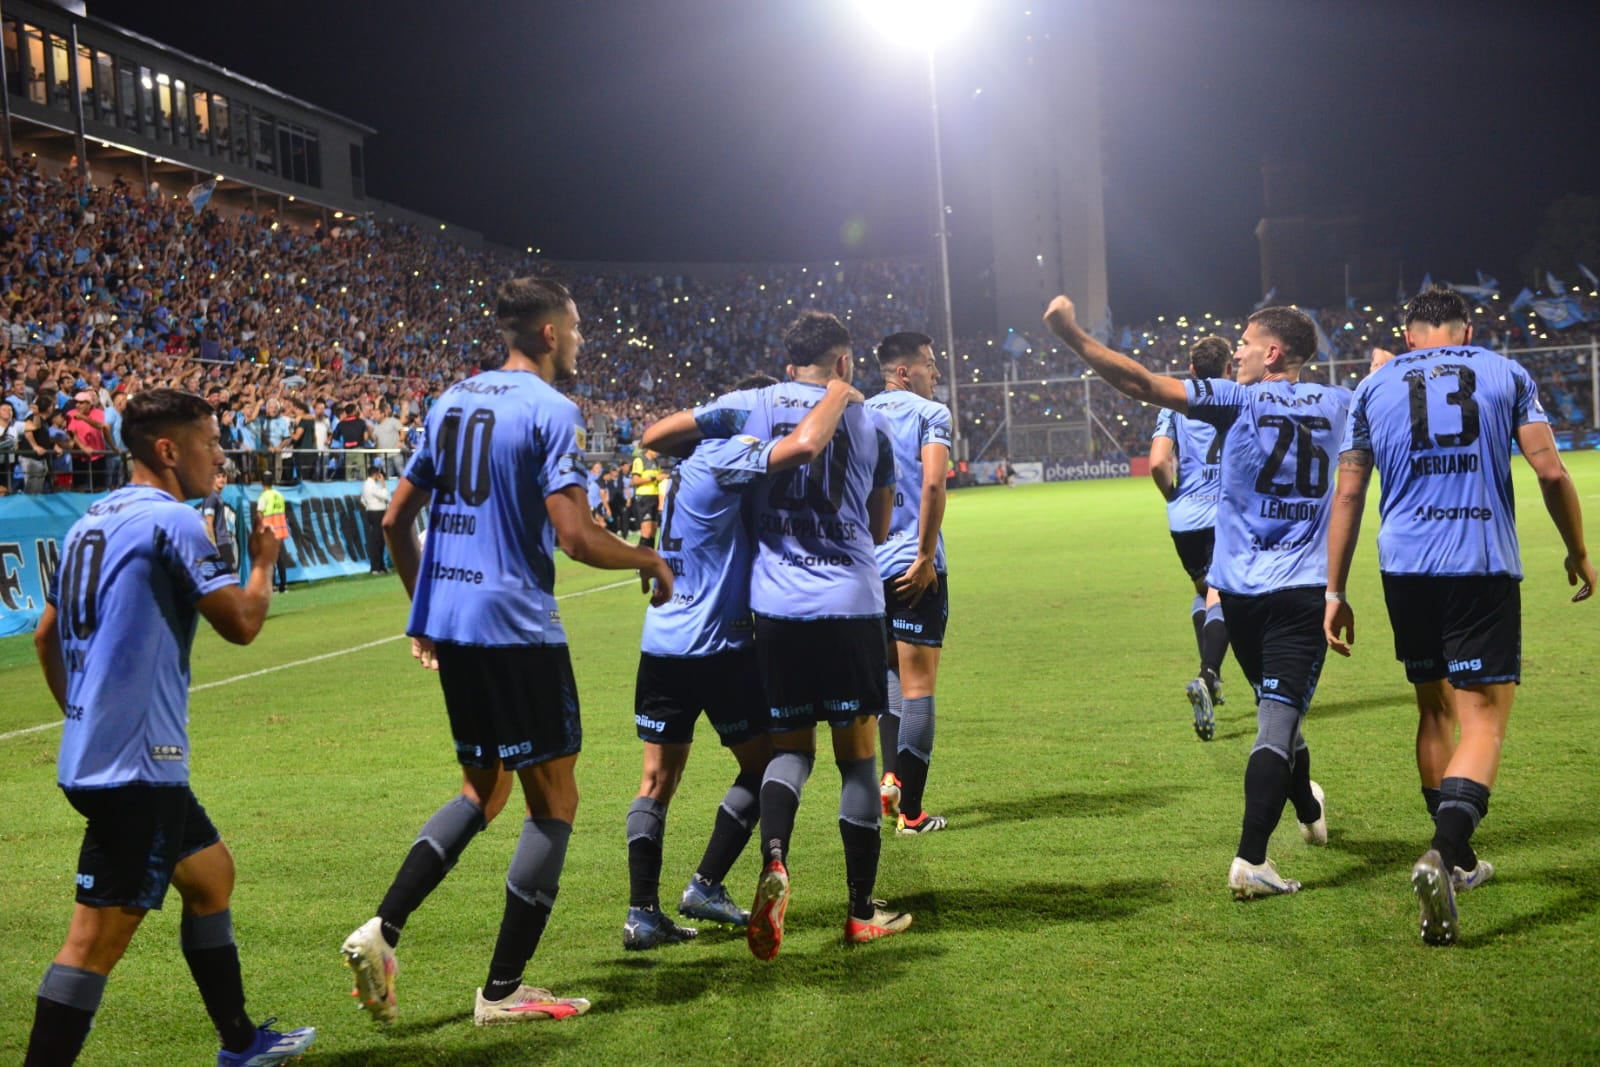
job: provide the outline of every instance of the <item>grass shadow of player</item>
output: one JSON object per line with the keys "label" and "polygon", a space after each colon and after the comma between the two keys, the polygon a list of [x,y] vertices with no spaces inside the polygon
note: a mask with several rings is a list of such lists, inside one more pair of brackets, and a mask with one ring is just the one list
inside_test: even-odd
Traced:
{"label": "grass shadow of player", "polygon": [[1386,710],[1398,712],[1415,712],[1415,701],[1407,694],[1398,694],[1351,699],[1323,701],[1313,700],[1306,720],[1313,725],[1318,720],[1354,715],[1376,710]]}
{"label": "grass shadow of player", "polygon": [[[582,1039],[581,1027],[561,1022],[541,1022],[506,1026],[494,1028],[498,1037],[489,1043],[466,1046],[455,1044],[445,1053],[433,1042],[410,1047],[390,1041],[337,1050],[321,1051],[314,1045],[310,1053],[319,1067],[370,1067],[376,1063],[388,1067],[433,1067],[445,1061],[453,1067],[491,1067],[549,1062],[570,1054],[573,1042]],[[436,1021],[449,1026],[472,1028],[470,1015],[447,1015]],[[407,1028],[396,1026],[386,1032],[392,1037],[402,1037]],[[528,1026],[538,1029],[538,1043],[529,1041]],[[440,1029],[440,1025],[418,1023],[418,1029]]]}
{"label": "grass shadow of player", "polygon": [[1036,929],[1048,923],[1097,923],[1119,921],[1168,902],[1171,894],[1165,887],[1146,881],[1114,881],[1083,885],[1066,882],[995,884],[969,889],[949,889],[898,896],[894,904],[914,914],[916,927],[928,932],[946,929],[966,931]]}
{"label": "grass shadow of player", "polygon": [[[1477,893],[1493,892],[1494,884],[1460,895],[1460,905],[1469,910],[1463,926],[1462,946],[1471,949],[1495,946],[1501,938],[1527,934],[1545,929],[1565,926],[1581,921],[1600,908],[1600,864],[1591,864],[1583,867],[1553,868],[1524,874],[1514,880],[1539,886],[1544,902],[1535,910],[1480,929],[1471,925],[1472,896]],[[1505,880],[1498,874],[1496,881]]]}
{"label": "grass shadow of player", "polygon": [[[1409,877],[1410,867],[1425,846],[1419,845],[1417,840],[1399,839],[1362,838],[1336,832],[1331,834],[1326,848],[1330,851],[1353,857],[1361,862],[1328,878],[1318,878],[1315,888],[1336,888],[1358,884],[1385,877]],[[1293,814],[1291,807],[1288,811],[1291,818]]]}
{"label": "grass shadow of player", "polygon": [[1134,814],[1167,806],[1184,793],[1186,789],[1176,786],[1142,788],[1100,793],[1092,793],[1067,790],[1051,794],[985,800],[975,804],[947,806],[941,813],[952,818],[948,832],[957,832],[996,823],[1022,822],[1051,817],[1068,818],[1104,817]]}

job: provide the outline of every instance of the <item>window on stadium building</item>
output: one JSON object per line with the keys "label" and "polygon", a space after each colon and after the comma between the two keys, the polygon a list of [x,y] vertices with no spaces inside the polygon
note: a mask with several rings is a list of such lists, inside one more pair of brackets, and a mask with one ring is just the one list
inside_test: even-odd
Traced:
{"label": "window on stadium building", "polygon": [[232,136],[229,103],[226,97],[220,94],[212,93],[209,98],[209,112],[214,131],[214,138],[217,153],[225,158],[231,158],[233,154]]}
{"label": "window on stadium building", "polygon": [[321,187],[320,162],[320,152],[317,132],[289,122],[279,122],[277,126],[278,142],[278,160],[281,175],[297,183]]}
{"label": "window on stadium building", "polygon": [[71,88],[70,55],[68,41],[64,38],[51,34],[50,39],[50,65],[48,70],[51,105],[62,110],[71,110]]}
{"label": "window on stadium building", "polygon": [[119,124],[125,129],[137,132],[140,128],[138,106],[138,76],[137,67],[128,61],[120,59],[116,61],[118,111],[121,117]]}
{"label": "window on stadium building", "polygon": [[251,163],[257,169],[269,174],[278,174],[275,154],[275,132],[276,122],[274,117],[268,113],[251,110],[250,139]]}
{"label": "window on stadium building", "polygon": [[173,89],[170,77],[164,73],[156,73],[155,97],[157,106],[157,135],[162,141],[173,141],[174,124]]}
{"label": "window on stadium building", "polygon": [[20,24],[17,19],[7,18],[3,22],[4,60],[6,65],[7,83],[7,90],[18,97],[24,95],[24,74],[21,63],[21,55],[19,47],[20,37]]}
{"label": "window on stadium building", "polygon": [[193,89],[190,98],[190,109],[193,121],[193,134],[196,147],[208,153],[212,152],[212,143],[209,104],[209,95],[205,90]]}
{"label": "window on stadium building", "polygon": [[102,51],[94,51],[94,57],[92,82],[86,83],[92,85],[95,102],[94,114],[98,120],[115,125],[117,120],[116,110],[115,59],[109,54]]}
{"label": "window on stadium building", "polygon": [[140,130],[146,137],[156,137],[155,92],[156,84],[151,69],[141,65],[138,69],[138,112],[141,122]]}
{"label": "window on stadium building", "polygon": [[27,95],[31,102],[42,106],[47,103],[48,95],[46,85],[44,39],[42,31],[36,27],[24,24],[22,28],[24,44],[24,69],[28,84]]}

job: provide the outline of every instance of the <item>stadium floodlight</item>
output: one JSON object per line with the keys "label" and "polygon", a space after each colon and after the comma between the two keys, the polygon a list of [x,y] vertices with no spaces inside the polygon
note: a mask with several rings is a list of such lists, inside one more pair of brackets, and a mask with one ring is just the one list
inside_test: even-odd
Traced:
{"label": "stadium floodlight", "polygon": [[863,13],[888,37],[922,48],[926,53],[932,129],[933,173],[935,188],[935,231],[940,269],[942,330],[951,425],[951,458],[959,463],[965,459],[960,419],[951,306],[951,286],[947,220],[948,210],[944,188],[938,90],[935,55],[938,46],[956,35],[971,21],[979,6],[979,0],[861,0]]}

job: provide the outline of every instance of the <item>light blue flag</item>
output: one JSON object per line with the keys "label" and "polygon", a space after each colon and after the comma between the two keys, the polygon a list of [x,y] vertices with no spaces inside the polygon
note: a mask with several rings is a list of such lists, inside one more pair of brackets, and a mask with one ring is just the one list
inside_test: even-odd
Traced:
{"label": "light blue flag", "polygon": [[1590,285],[1591,291],[1595,291],[1600,290],[1600,279],[1588,268],[1580,262],[1577,266],[1581,274],[1586,278]]}
{"label": "light blue flag", "polygon": [[1585,314],[1574,299],[1557,297],[1532,300],[1532,308],[1547,325],[1555,329],[1565,329],[1585,321]]}
{"label": "light blue flag", "polygon": [[1480,303],[1488,303],[1496,294],[1494,288],[1488,286],[1450,283],[1450,287],[1456,291]]}
{"label": "light blue flag", "polygon": [[1433,286],[1433,281],[1430,273],[1425,273],[1422,280],[1418,292],[1418,296],[1425,292]]}
{"label": "light blue flag", "polygon": [[1133,333],[1130,327],[1125,325],[1121,330],[1119,342],[1119,348],[1125,352],[1132,348],[1134,341]]}
{"label": "light blue flag", "polygon": [[1568,287],[1559,279],[1554,276],[1552,272],[1547,271],[1545,279],[1547,291],[1552,294],[1564,294],[1568,291]]}
{"label": "light blue flag", "polygon": [[1478,285],[1494,290],[1498,290],[1499,283],[1495,278],[1488,276],[1480,269],[1475,271]]}
{"label": "light blue flag", "polygon": [[1277,295],[1278,289],[1274,285],[1253,307],[1252,311],[1258,311],[1270,306]]}
{"label": "light blue flag", "polygon": [[191,187],[186,194],[186,198],[196,216],[202,213],[214,193],[216,186],[215,178],[198,184]]}
{"label": "light blue flag", "polygon": [[1533,292],[1525,286],[1514,299],[1510,306],[1510,311],[1516,311],[1533,304],[1534,298]]}
{"label": "light blue flag", "polygon": [[1321,323],[1318,311],[1313,308],[1301,306],[1297,308],[1310,318],[1314,326],[1317,342],[1317,357],[1326,360],[1331,360],[1334,351],[1331,340],[1325,331]]}

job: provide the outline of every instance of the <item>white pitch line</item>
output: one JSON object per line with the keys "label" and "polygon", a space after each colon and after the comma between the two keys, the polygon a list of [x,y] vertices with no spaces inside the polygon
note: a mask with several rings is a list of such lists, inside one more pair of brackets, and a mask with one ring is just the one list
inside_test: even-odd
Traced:
{"label": "white pitch line", "polygon": [[[190,687],[192,693],[262,676],[279,671],[303,666],[371,648],[405,638],[405,634],[399,634],[339,650],[234,676],[228,678]],[[625,580],[557,596],[557,601],[637,584],[637,579]],[[0,734],[0,741],[6,740],[61,726],[61,720],[16,730]]]}

